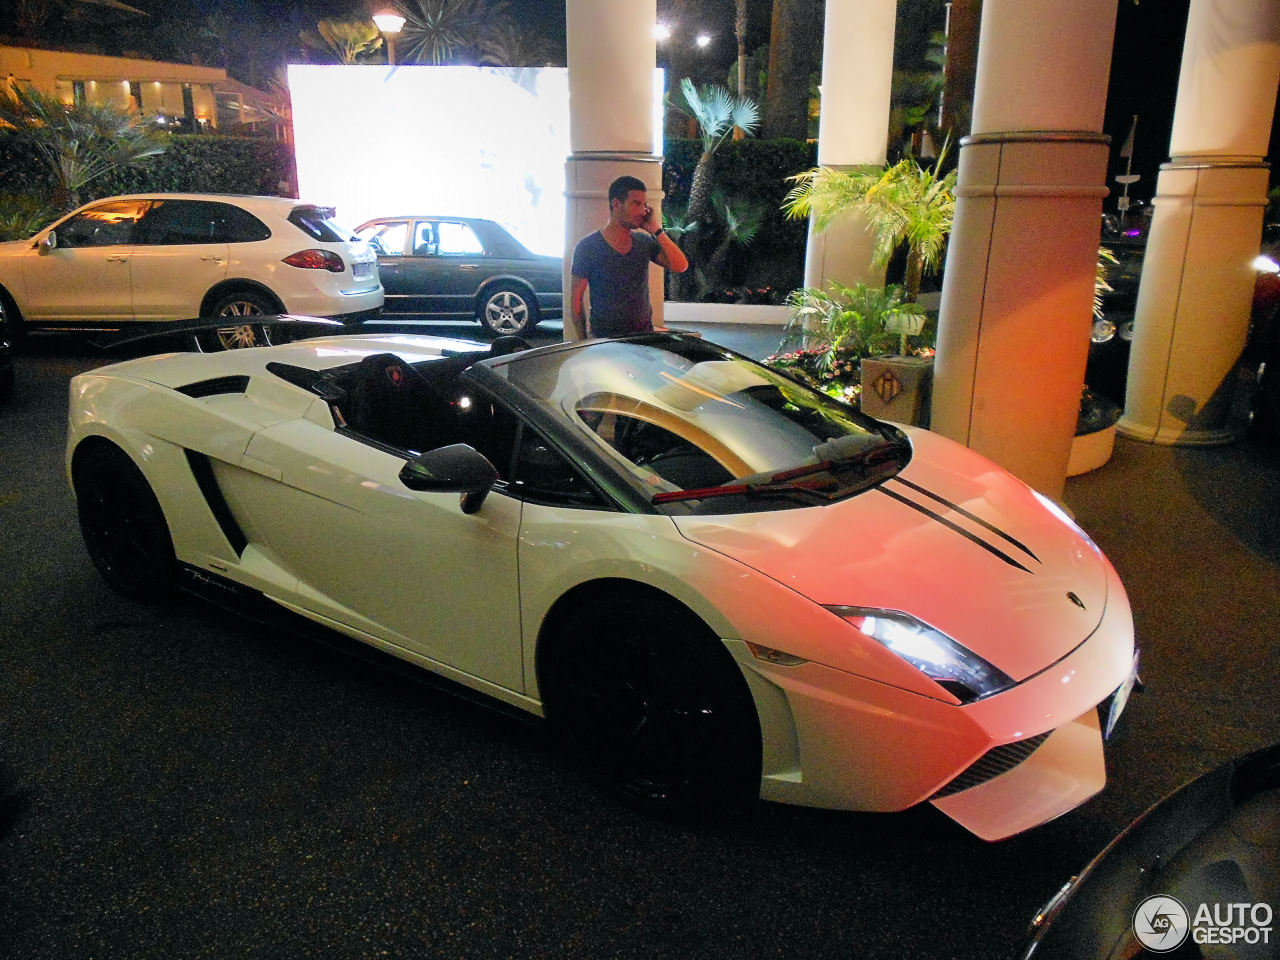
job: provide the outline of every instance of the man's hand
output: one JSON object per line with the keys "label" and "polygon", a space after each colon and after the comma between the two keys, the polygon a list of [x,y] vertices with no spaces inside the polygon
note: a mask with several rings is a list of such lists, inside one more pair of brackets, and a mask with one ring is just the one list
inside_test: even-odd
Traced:
{"label": "man's hand", "polygon": [[641,227],[651,234],[656,233],[662,226],[660,215],[650,206],[646,206],[647,215]]}

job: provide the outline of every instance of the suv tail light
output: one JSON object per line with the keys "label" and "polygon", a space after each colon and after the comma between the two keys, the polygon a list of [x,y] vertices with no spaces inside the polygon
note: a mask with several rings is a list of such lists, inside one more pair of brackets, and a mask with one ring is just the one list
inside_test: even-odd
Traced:
{"label": "suv tail light", "polygon": [[341,257],[333,252],[314,248],[299,251],[283,259],[283,262],[295,267],[307,269],[323,269],[338,273],[345,271],[345,264]]}

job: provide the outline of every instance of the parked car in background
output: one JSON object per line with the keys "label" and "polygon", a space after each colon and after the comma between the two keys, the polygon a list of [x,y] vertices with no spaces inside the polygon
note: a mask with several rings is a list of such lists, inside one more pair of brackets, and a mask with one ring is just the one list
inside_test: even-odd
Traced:
{"label": "parked car in background", "polygon": [[0,295],[14,336],[26,329],[122,330],[133,324],[201,317],[227,317],[229,325],[197,335],[197,347],[205,351],[257,345],[269,340],[268,330],[245,319],[256,315],[296,313],[341,319],[353,324],[380,314],[383,298],[374,251],[332,220],[334,210],[280,197],[185,194],[150,194],[112,197],[87,204],[26,240],[0,243]]}
{"label": "parked car in background", "polygon": [[520,334],[541,321],[563,316],[563,260],[559,257],[533,254],[497,222],[485,219],[442,216],[398,216],[377,218],[361,224],[354,232],[375,247],[386,295],[385,316],[418,316],[434,319],[475,318],[493,335]]}

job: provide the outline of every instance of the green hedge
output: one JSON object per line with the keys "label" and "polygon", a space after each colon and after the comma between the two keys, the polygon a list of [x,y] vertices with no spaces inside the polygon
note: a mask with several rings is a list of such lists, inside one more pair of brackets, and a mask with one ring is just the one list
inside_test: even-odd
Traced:
{"label": "green hedge", "polygon": [[[144,160],[138,166],[116,169],[92,181],[81,190],[81,202],[117,194],[152,191],[278,195],[281,181],[292,183],[294,179],[294,163],[292,147],[268,139],[172,134],[165,153]],[[50,195],[53,185],[32,153],[11,135],[0,135],[0,176],[7,194]]]}
{"label": "green hedge", "polygon": [[[712,155],[713,184],[732,200],[763,204],[770,212],[753,242],[735,264],[730,276],[715,278],[719,288],[771,288],[774,302],[780,302],[790,290],[803,286],[804,261],[808,223],[786,220],[780,208],[789,186],[786,179],[816,165],[816,143],[807,141],[746,139],[726,142]],[[664,192],[671,202],[682,205],[687,201],[693,174],[703,148],[700,140],[677,139],[664,143]]]}

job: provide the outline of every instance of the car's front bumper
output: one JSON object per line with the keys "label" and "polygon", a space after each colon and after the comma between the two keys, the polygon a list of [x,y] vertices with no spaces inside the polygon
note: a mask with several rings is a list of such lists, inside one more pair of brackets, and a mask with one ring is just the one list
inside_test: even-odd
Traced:
{"label": "car's front bumper", "polygon": [[[765,799],[834,808],[893,811],[929,801],[983,839],[999,839],[1051,820],[1095,795],[1105,784],[1102,731],[1097,708],[1132,678],[1135,668],[1132,616],[1122,584],[1108,564],[1108,607],[1094,632],[1065,658],[1001,694],[962,707],[814,663],[781,667],[756,660],[743,642],[727,642],[739,661],[759,707],[766,744],[761,796]],[[1004,764],[983,773],[982,760]],[[970,786],[956,779],[975,770]]]}

